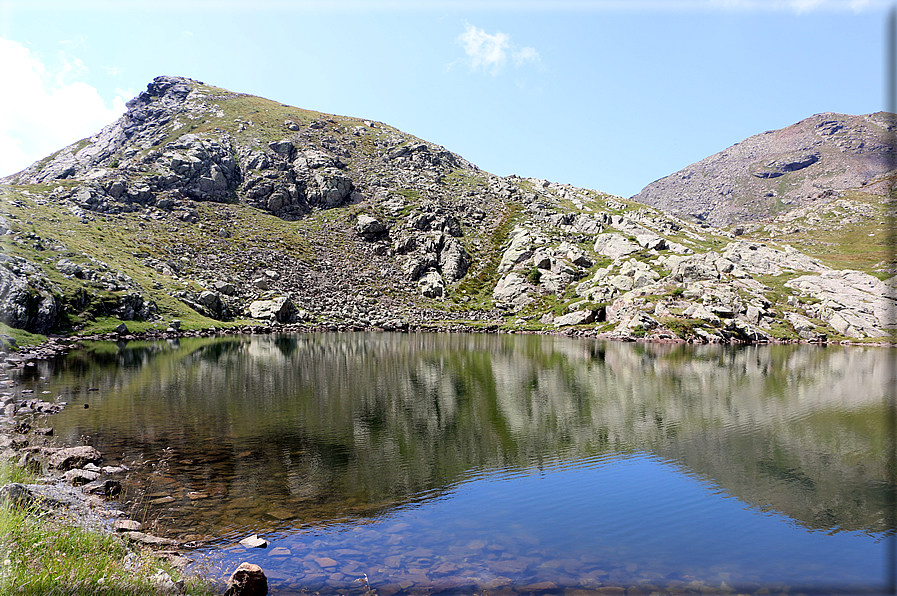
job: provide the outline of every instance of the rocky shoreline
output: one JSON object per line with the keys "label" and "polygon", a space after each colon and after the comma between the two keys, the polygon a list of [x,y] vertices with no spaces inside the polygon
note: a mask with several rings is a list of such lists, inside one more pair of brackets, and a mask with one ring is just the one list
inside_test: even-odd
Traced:
{"label": "rocky shoreline", "polygon": [[261,325],[250,325],[192,330],[175,330],[136,332],[118,332],[60,337],[49,337],[47,341],[39,345],[23,346],[16,352],[0,348],[0,368],[22,368],[36,361],[51,359],[79,348],[84,341],[113,341],[120,342],[174,340],[191,337],[212,337],[226,335],[250,335],[284,333],[372,332],[435,333],[496,333],[552,335],[627,342],[750,345],[790,344],[897,347],[897,343],[882,341],[829,340],[823,337],[816,339],[784,339],[766,338],[755,341],[748,341],[738,338],[719,340],[699,338],[684,339],[677,337],[634,337],[611,332],[599,332],[594,329],[574,328],[565,328],[554,330],[526,330],[502,329],[498,323],[489,323],[476,326],[464,323],[427,325],[421,324],[400,326],[391,328],[362,326],[351,324],[312,326],[297,324],[272,323]]}
{"label": "rocky shoreline", "polygon": [[[129,518],[124,506],[114,501],[122,492],[122,479],[132,469],[122,464],[110,465],[94,447],[88,445],[56,446],[51,438],[55,432],[50,424],[50,417],[64,409],[69,404],[58,399],[48,402],[32,396],[32,391],[18,386],[5,371],[0,370],[0,381],[5,389],[0,395],[0,458],[37,476],[37,481],[32,483],[11,483],[0,486],[0,505],[7,503],[18,509],[34,508],[65,526],[79,527],[94,532],[119,534],[139,547],[152,549],[154,556],[183,571],[193,560],[187,556],[189,551],[175,541],[143,532],[143,523]],[[72,347],[72,343],[53,342],[49,347],[25,355],[29,364],[35,359],[53,357]],[[164,571],[152,580],[162,591],[176,591],[178,584]]]}

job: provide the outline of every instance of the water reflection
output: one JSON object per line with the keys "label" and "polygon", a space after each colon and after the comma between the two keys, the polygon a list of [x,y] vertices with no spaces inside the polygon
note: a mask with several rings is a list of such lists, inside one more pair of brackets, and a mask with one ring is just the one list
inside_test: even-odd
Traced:
{"label": "water reflection", "polygon": [[[771,517],[827,538],[831,552],[801,543],[801,549],[842,560],[841,567],[825,574],[803,570],[794,582],[843,581],[883,577],[884,557],[857,566],[841,549],[881,554],[880,538],[891,530],[886,391],[893,383],[888,351],[878,348],[785,346],[741,347],[621,344],[538,336],[472,335],[314,334],[183,340],[179,343],[96,344],[36,371],[32,381],[64,396],[74,405],[53,420],[62,441],[75,442],[84,434],[111,460],[151,462],[132,482],[153,497],[174,496],[174,503],[141,505],[149,516],[171,521],[182,539],[206,539],[221,547],[255,531],[285,540],[289,550],[320,557],[305,533],[333,531],[332,540],[351,527],[377,533],[363,550],[369,554],[388,541],[427,543],[426,535],[446,523],[464,538],[437,538],[428,548],[436,552],[483,539],[461,531],[467,519],[511,538],[493,549],[499,560],[516,560],[530,585],[559,580],[550,566],[535,574],[527,557],[509,546],[535,541],[543,557],[580,560],[563,578],[581,577],[576,587],[596,589],[612,580],[583,568],[585,558],[599,556],[598,569],[616,563],[637,567],[626,581],[687,581],[683,568],[707,569],[730,562],[777,565],[746,546],[744,537],[714,538],[708,550],[693,546],[716,526],[749,515],[735,525],[743,532],[774,532],[764,539],[787,543],[790,539],[765,528]],[[345,589],[348,573],[309,569],[297,560],[283,581],[311,589]],[[513,494],[493,494],[491,503],[461,506],[460,493],[504,486]],[[413,528],[384,533],[380,525],[403,515],[417,506]],[[602,518],[601,539],[582,537],[583,516]],[[680,560],[675,544],[685,538],[699,554]],[[507,574],[480,571],[477,590]],[[771,580],[793,572],[755,569],[753,577]],[[569,512],[558,516],[546,512],[545,502]],[[480,518],[488,514],[504,520],[493,527]],[[559,537],[559,544],[547,546],[549,529]],[[519,502],[491,510],[495,500]],[[676,476],[701,494],[681,488]],[[432,517],[430,530],[416,524]],[[524,489],[530,499],[511,498]],[[650,545],[639,557],[637,544]],[[431,569],[448,563],[433,559]],[[387,547],[378,564],[391,556]]]}

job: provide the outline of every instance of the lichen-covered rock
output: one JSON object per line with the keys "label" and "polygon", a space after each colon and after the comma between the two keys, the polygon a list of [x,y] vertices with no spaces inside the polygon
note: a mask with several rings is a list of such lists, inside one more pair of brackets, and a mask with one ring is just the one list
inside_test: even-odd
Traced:
{"label": "lichen-covered rock", "polygon": [[552,323],[558,327],[587,324],[596,320],[596,312],[592,310],[583,309],[585,310],[578,310],[556,317],[554,317]]}
{"label": "lichen-covered rock", "polygon": [[438,267],[444,277],[449,280],[453,281],[457,281],[464,277],[467,272],[470,265],[470,256],[464,248],[461,242],[450,236],[445,236],[442,247],[439,252],[438,261]]}

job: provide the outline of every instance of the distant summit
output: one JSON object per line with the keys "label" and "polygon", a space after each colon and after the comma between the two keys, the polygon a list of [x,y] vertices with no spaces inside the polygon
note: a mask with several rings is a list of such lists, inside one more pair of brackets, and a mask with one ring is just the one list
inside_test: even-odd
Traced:
{"label": "distant summit", "polygon": [[862,188],[866,192],[884,194],[886,190],[882,180],[895,166],[894,134],[897,129],[897,118],[894,114],[880,112],[859,116],[830,113],[818,114],[783,129],[768,131],[751,137],[647,186],[630,199],[665,210],[680,217],[690,216],[718,226],[770,218],[797,207],[824,203],[840,196],[843,191]]}

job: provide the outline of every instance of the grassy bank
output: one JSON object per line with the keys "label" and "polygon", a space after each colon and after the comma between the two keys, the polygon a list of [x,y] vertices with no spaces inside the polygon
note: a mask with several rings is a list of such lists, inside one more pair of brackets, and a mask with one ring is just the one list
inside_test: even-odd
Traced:
{"label": "grassy bank", "polygon": [[[182,593],[199,596],[218,594],[218,589],[200,578],[187,576],[163,562],[150,551],[136,549],[119,536],[99,530],[90,530],[75,526],[36,508],[19,509],[7,504],[0,505],[0,594],[47,595],[156,595],[162,593]],[[13,482],[32,483],[35,479],[8,461],[0,461],[0,486]]]}

